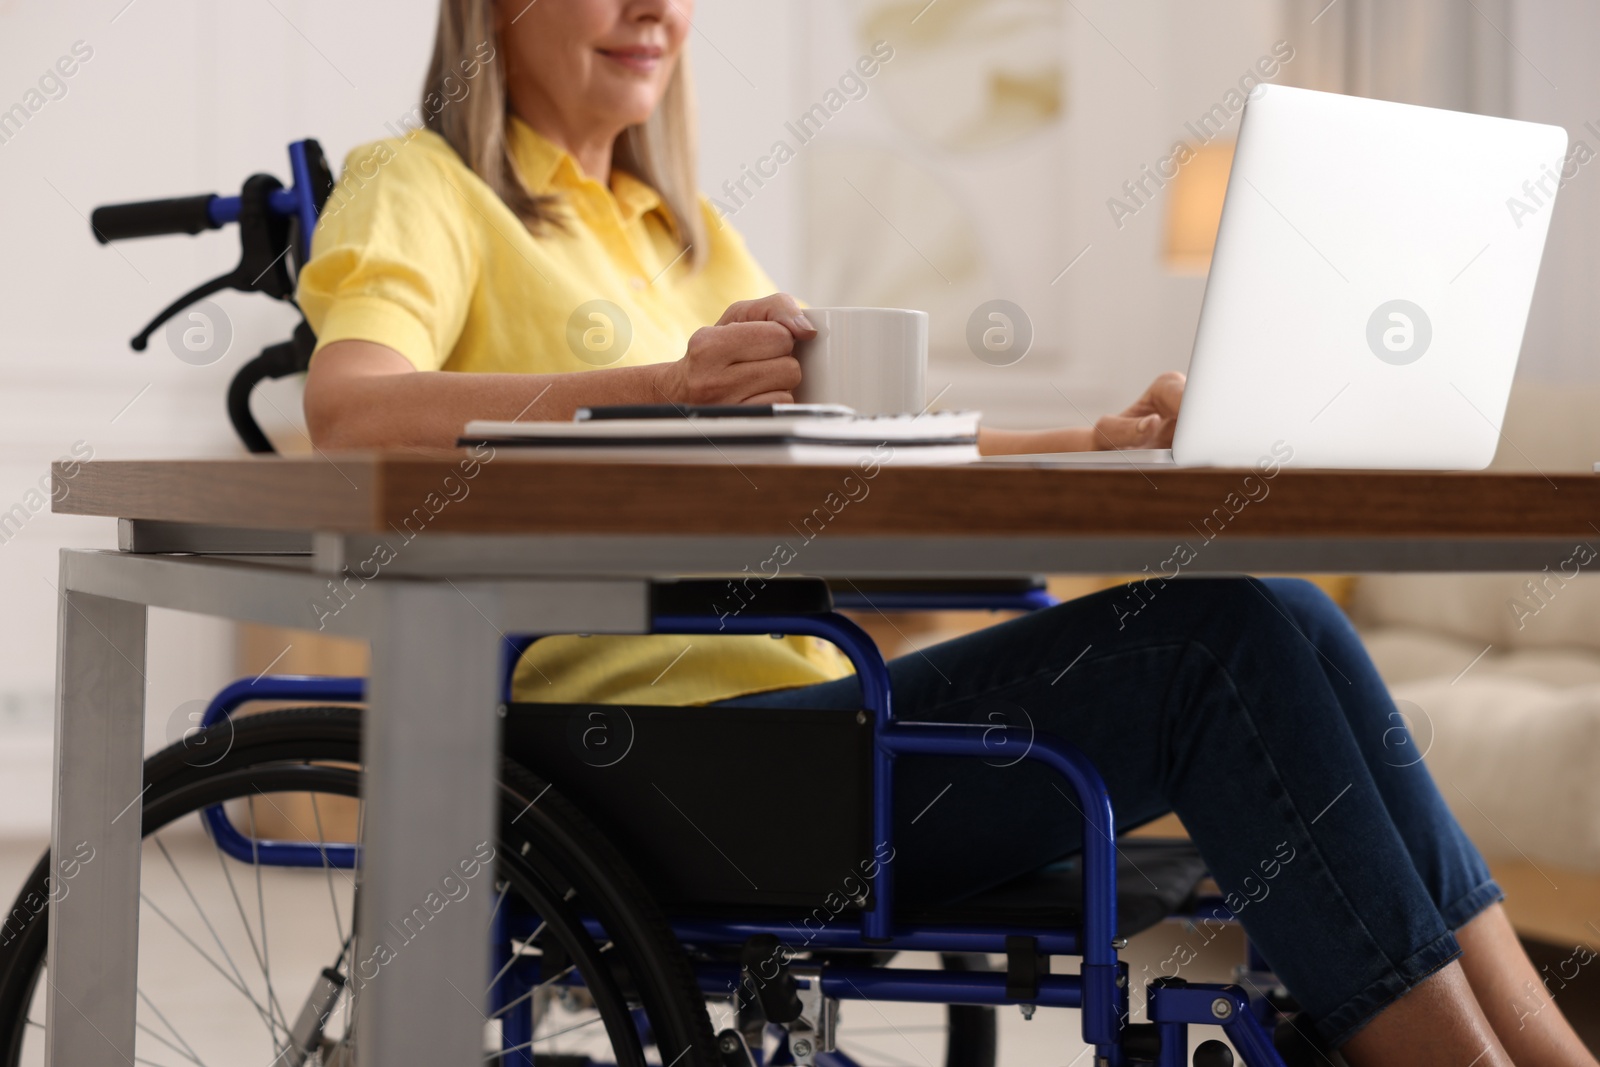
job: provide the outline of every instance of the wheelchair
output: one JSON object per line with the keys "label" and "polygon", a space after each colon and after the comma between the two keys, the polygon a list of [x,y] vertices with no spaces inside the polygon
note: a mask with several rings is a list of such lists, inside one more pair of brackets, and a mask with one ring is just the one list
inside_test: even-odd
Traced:
{"label": "wheelchair", "polygon": [[[888,669],[876,646],[845,609],[1035,611],[1053,603],[1040,581],[831,586],[816,577],[742,581],[740,612],[720,610],[733,582],[704,579],[656,582],[651,591],[652,633],[806,635],[832,642],[854,663],[863,696],[858,711],[515,703],[512,670],[539,634],[504,637],[498,838],[464,860],[442,895],[393,924],[393,943],[358,944],[363,678],[272,675],[241,679],[215,694],[196,727],[144,764],[141,938],[170,941],[171,957],[142,946],[137,1028],[141,1064],[351,1065],[360,1062],[354,1029],[363,986],[460,891],[493,893],[492,973],[486,976],[485,1061],[508,1067],[933,1067],[995,1067],[998,1007],[1075,1009],[1094,1064],[1223,1067],[1234,1062],[1228,1044],[1207,1039],[1190,1055],[1189,1027],[1219,1027],[1249,1067],[1282,1067],[1310,1050],[1293,1018],[1294,1005],[1253,950],[1235,972],[1241,985],[1198,984],[1164,973],[1144,988],[1145,1023],[1131,1023],[1127,937],[1174,918],[1215,929],[1234,921],[1188,842],[1117,837],[1110,797],[1097,769],[1068,743],[1008,725],[979,729],[897,719]],[[1082,853],[1001,887],[940,907],[909,908],[896,901],[891,777],[898,756],[1040,761],[1058,776],[1082,816]],[[100,242],[240,225],[241,266],[174,301],[132,341],[138,350],[165,320],[226,287],[293,303],[295,273],[335,182],[317,141],[290,145],[293,186],[255,174],[236,198],[211,195],[97,208],[90,221]],[[0,928],[0,1067],[43,1062],[42,1002],[49,903],[71,891],[71,858],[44,855]],[[291,340],[268,348],[241,368],[228,390],[228,415],[248,450],[273,451],[248,409],[256,383],[305,370],[316,339],[303,320]],[[176,1001],[156,987],[178,978],[206,991]],[[890,1021],[880,1004],[914,1005],[918,1023]],[[242,1005],[248,1025],[223,1024],[227,1005]],[[1052,960],[1077,958],[1076,973],[1052,971]]]}

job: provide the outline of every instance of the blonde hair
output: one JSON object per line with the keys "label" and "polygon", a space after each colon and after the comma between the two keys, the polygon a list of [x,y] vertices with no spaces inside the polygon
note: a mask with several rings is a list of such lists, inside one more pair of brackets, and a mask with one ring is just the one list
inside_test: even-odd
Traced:
{"label": "blonde hair", "polygon": [[[536,235],[566,226],[559,196],[535,194],[527,187],[512,158],[507,127],[511,116],[504,64],[500,61],[495,22],[495,0],[441,0],[438,28],[423,92],[425,127],[440,135],[470,167]],[[687,54],[681,54],[660,105],[645,123],[626,128],[614,144],[612,165],[655,188],[670,214],[678,242],[691,269],[702,266],[707,249],[706,226],[700,207],[696,165],[697,132],[693,91]],[[458,97],[450,86],[471,77],[471,88]],[[485,46],[494,46],[487,60],[482,57]],[[477,66],[476,75],[465,73]]]}

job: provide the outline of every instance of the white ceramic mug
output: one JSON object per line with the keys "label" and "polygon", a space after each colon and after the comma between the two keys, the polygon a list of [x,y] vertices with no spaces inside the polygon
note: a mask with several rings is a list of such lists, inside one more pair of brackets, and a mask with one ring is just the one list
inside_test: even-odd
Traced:
{"label": "white ceramic mug", "polygon": [[868,308],[808,308],[803,311],[819,332],[815,339],[797,342],[795,353],[801,365],[802,379],[794,394],[795,402],[844,404],[865,415],[919,414],[925,403],[925,385],[928,356],[928,314],[913,310]]}

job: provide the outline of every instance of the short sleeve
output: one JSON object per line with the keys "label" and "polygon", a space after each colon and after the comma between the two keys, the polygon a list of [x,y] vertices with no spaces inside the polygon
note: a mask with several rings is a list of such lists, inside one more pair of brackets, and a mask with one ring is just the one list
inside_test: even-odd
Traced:
{"label": "short sleeve", "polygon": [[[407,140],[380,141],[354,150],[314,232],[311,258],[300,272],[297,300],[322,347],[339,340],[365,340],[393,347],[420,370],[439,370],[451,354],[464,326],[478,274],[476,231],[469,225],[463,183],[471,177],[432,133],[417,133]],[[451,165],[462,169],[460,177],[448,174]]]}

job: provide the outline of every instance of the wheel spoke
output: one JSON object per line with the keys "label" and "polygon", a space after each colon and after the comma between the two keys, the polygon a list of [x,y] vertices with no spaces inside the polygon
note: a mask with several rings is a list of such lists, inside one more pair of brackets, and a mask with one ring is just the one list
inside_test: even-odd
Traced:
{"label": "wheel spoke", "polygon": [[[151,839],[164,857],[226,961],[237,979],[239,988],[244,988],[247,984],[244,976],[229,952],[199,901],[179,869],[170,853],[157,834],[152,834]],[[276,1033],[272,1020],[268,1014],[262,1013],[262,1019],[268,1026],[270,1039],[276,1042]]]}
{"label": "wheel spoke", "polygon": [[[256,948],[256,935],[250,927],[250,919],[245,911],[245,902],[238,898],[238,886],[234,884],[234,874],[227,864],[227,856],[222,851],[222,846],[213,841],[216,851],[216,861],[222,870],[222,875],[227,881],[227,889],[234,899],[234,909],[238,914],[238,921],[245,929],[245,936],[250,942],[250,950],[263,974],[267,973],[266,963],[261,962],[261,949]],[[290,1025],[282,1019],[282,1011],[272,1012],[272,984],[267,983],[267,1016],[286,1033],[291,1033]],[[261,877],[261,865],[255,864],[257,878]],[[254,838],[254,819],[251,819],[251,838]],[[255,840],[251,840],[251,849],[256,849]],[[262,937],[266,937],[266,931],[262,931]],[[277,1047],[277,1037],[273,1044]]]}
{"label": "wheel spoke", "polygon": [[268,1007],[276,1012],[286,1032],[292,1033],[285,1013],[277,1000],[270,973],[270,959],[268,945],[268,934],[265,916],[262,867],[260,859],[260,839],[257,831],[254,804],[255,796],[246,799],[249,818],[254,870],[258,901],[259,927],[261,935],[261,949],[260,960],[263,976],[267,989]]}
{"label": "wheel spoke", "polygon": [[196,1062],[200,1062],[198,1056],[181,1034],[158,1008],[145,992],[140,988],[136,990],[138,996],[150,1009],[153,1014],[164,1024],[172,1035],[187,1051],[187,1055]]}
{"label": "wheel spoke", "polygon": [[[290,1016],[304,1011],[297,987],[301,976],[325,968],[347,982],[337,996],[325,982],[314,986],[309,1002],[323,1013],[312,1060],[326,1053],[346,1062],[354,1053],[364,987],[353,975],[362,950],[359,930],[362,920],[362,863],[333,863],[332,849],[348,839],[349,802],[336,800],[326,820],[320,811],[323,798],[357,793],[360,772],[344,769],[356,759],[341,735],[319,749],[311,744],[286,758],[281,748],[256,749],[284,732],[246,739],[236,777],[161,780],[169,815],[153,816],[145,843],[160,853],[164,864],[145,867],[147,876],[138,901],[150,948],[136,985],[135,1046],[127,1067],[214,1067],[217,1063],[281,1067],[294,1045]],[[698,994],[658,981],[634,992],[622,988],[619,955],[634,961],[635,944],[620,945],[588,924],[590,885],[596,886],[594,920],[606,931],[628,928],[630,913],[611,885],[627,888],[602,847],[594,857],[578,839],[557,841],[526,864],[507,862],[524,840],[514,833],[501,863],[490,862],[490,930],[507,934],[494,951],[509,954],[490,986],[510,1000],[490,1018],[507,1026],[486,1062],[520,1055],[641,1067],[682,1067],[697,1042],[670,1040],[671,1051],[646,1036],[641,999],[660,1011],[649,1020],[659,1036],[691,1033]],[[194,844],[172,829],[172,821],[224,803],[231,818],[227,841],[211,833],[222,885]],[[315,843],[318,863],[301,849],[304,871],[262,871],[263,861],[276,860],[277,837]],[[19,1007],[13,1022],[27,1050],[42,1048],[48,1032],[39,996],[36,1018]],[[670,952],[678,947],[656,930],[642,928],[639,952]],[[255,915],[234,873],[237,862],[254,866]],[[251,1010],[263,1021],[275,1056],[260,1053],[259,1034],[243,1015]],[[310,835],[290,817],[303,792],[310,799]],[[326,920],[312,914],[326,892],[338,941],[328,945]],[[265,900],[271,882],[279,960],[271,961],[271,931]],[[364,806],[356,803],[356,848],[364,836]],[[279,813],[269,834],[258,801]],[[236,920],[242,926],[248,949],[233,943],[240,930],[227,928]],[[234,991],[231,995],[204,974],[208,969]],[[246,832],[251,838],[249,849],[231,847]],[[194,955],[169,948],[175,935]],[[32,968],[45,974],[42,946]],[[532,976],[536,984],[511,1000]],[[226,917],[231,898],[236,918]],[[287,999],[276,993],[281,978]],[[199,918],[204,935],[191,926]]]}
{"label": "wheel spoke", "polygon": [[[845,1054],[858,1063],[869,1062],[882,1067],[918,1067],[916,1065],[904,1060],[897,1059],[893,1056],[871,1046],[856,1042],[852,1034],[850,1044],[850,1048]],[[862,1056],[857,1054],[858,1049],[866,1051],[866,1055]],[[843,1050],[842,1040],[838,1047]]]}
{"label": "wheel spoke", "polygon": [[[353,975],[357,960],[360,958],[359,921],[361,899],[362,867],[358,861],[354,869],[352,880],[353,891],[352,902],[352,913],[348,953]],[[358,993],[353,983],[346,988],[346,1032],[353,1035],[355,1031],[359,1001]],[[357,806],[356,842],[359,849],[364,847],[364,827],[366,808],[364,803]]]}
{"label": "wheel spoke", "polygon": [[147,1025],[136,1021],[136,1028],[180,1055],[185,1059],[201,1067],[207,1067],[192,1051],[175,1044]]}
{"label": "wheel spoke", "polygon": [[230,985],[240,992],[260,1012],[265,1013],[265,1008],[254,997],[246,987],[238,983],[199,945],[153,902],[142,890],[139,897],[160,918],[186,943],[192,948]]}
{"label": "wheel spoke", "polygon": [[557,981],[567,976],[577,968],[575,964],[569,966],[559,973],[533,987],[488,1017],[490,1022],[500,1018],[522,1001],[527,1000]]}
{"label": "wheel spoke", "polygon": [[541,1037],[536,1037],[529,1041],[510,1048],[500,1049],[488,1054],[484,1058],[486,1062],[506,1054],[530,1049],[539,1042],[549,1040],[567,1033],[594,1025],[594,1023],[603,1021],[603,1017],[596,1013],[596,1017],[580,1024],[574,1025]]}
{"label": "wheel spoke", "polygon": [[[493,990],[495,986],[517,961],[519,953],[516,949],[515,943],[507,961],[491,979],[486,990],[486,995]],[[545,928],[546,924],[542,921],[532,934],[521,943],[526,946],[531,946]]]}
{"label": "wheel spoke", "polygon": [[[318,831],[317,848],[323,860],[324,870],[327,871],[331,883],[332,868],[327,856],[327,843],[323,838],[320,816],[317,809],[316,800],[317,793],[311,792],[309,796],[312,804],[315,823]],[[269,796],[257,786],[256,795],[271,806],[277,814],[308,842],[312,840],[302,827],[279,806]],[[354,887],[354,881],[341,869],[339,873]],[[337,900],[333,903],[337,914]],[[343,938],[342,927],[339,935]],[[313,766],[311,763],[303,766]]]}
{"label": "wheel spoke", "polygon": [[561,1036],[593,1025],[598,1022],[603,1022],[603,1016],[596,1013],[595,1017],[584,1022],[575,1024],[545,1035],[533,1038],[528,1044],[529,1046]]}
{"label": "wheel spoke", "polygon": [[314,791],[310,796],[314,820],[317,831],[317,838],[327,882],[337,935],[342,944],[347,941],[343,926],[332,874],[332,867],[328,857],[326,837],[323,828],[317,801],[317,795]]}
{"label": "wheel spoke", "polygon": [[500,908],[503,904],[510,890],[510,883],[507,879],[503,883],[495,904],[491,911],[491,915],[489,921],[489,927],[492,929]]}

